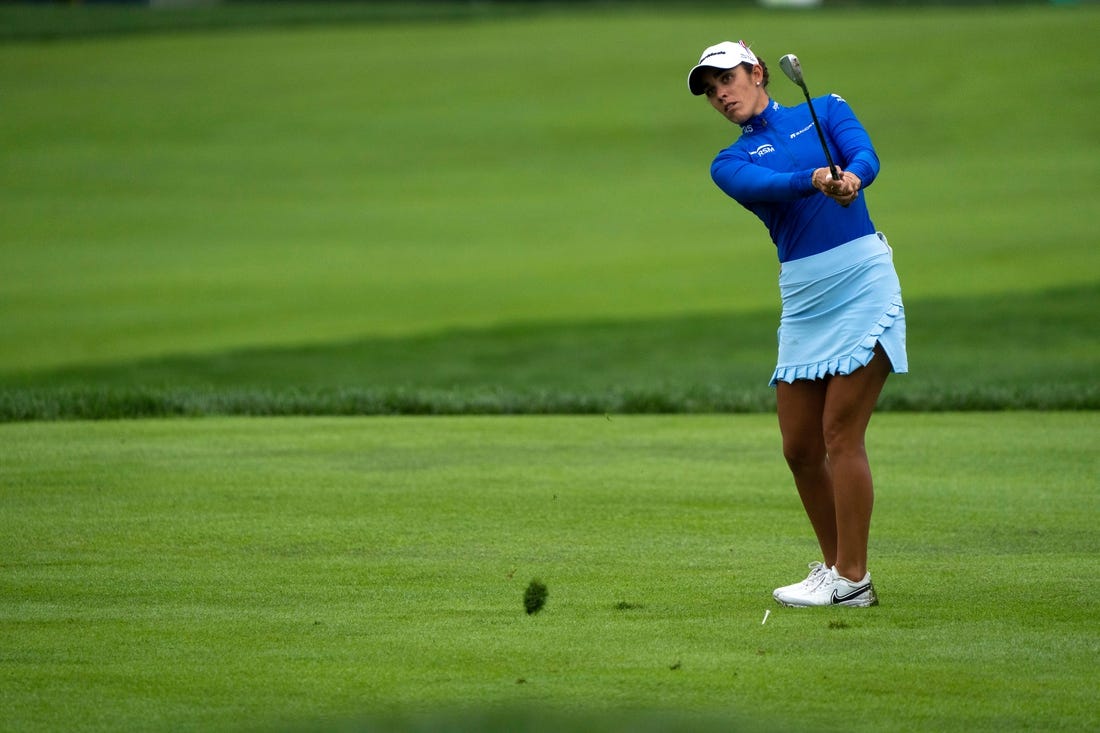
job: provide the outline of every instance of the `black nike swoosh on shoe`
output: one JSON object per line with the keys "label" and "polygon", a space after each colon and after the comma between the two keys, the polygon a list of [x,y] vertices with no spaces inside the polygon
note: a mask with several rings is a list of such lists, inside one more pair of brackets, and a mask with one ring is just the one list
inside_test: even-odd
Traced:
{"label": "black nike swoosh on shoe", "polygon": [[872,588],[872,584],[869,583],[858,587],[854,590],[842,596],[838,594],[836,590],[832,590],[831,603],[834,604],[838,604],[858,597]]}

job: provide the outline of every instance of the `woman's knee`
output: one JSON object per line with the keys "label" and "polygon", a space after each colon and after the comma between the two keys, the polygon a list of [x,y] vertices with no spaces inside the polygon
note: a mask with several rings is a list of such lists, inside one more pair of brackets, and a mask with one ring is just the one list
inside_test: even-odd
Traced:
{"label": "woman's knee", "polygon": [[804,436],[797,438],[783,437],[783,454],[789,468],[796,474],[808,470],[817,470],[824,465],[828,454],[824,441],[818,436],[811,438]]}
{"label": "woman's knee", "polygon": [[823,436],[826,453],[832,460],[844,456],[853,456],[865,455],[865,437],[867,421],[861,419],[849,420],[826,420],[823,426]]}

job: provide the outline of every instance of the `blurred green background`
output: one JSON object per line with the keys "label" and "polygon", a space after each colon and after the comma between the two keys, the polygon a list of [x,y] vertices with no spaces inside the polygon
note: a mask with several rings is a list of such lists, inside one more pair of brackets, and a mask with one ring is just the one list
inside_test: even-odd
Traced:
{"label": "blurred green background", "polygon": [[[768,10],[749,4],[226,4],[201,8],[9,6],[1,9],[0,81],[4,110],[0,121],[0,419],[227,413],[705,411],[770,409],[778,307],[776,254],[762,225],[710,183],[709,160],[739,132],[686,90],[685,75],[705,45],[743,37],[766,61],[797,52],[812,93],[844,95],[872,135],[884,167],[868,196],[875,222],[890,238],[906,296],[912,374],[890,381],[883,405],[898,409],[1098,408],[1100,261],[1094,224],[1100,151],[1100,72],[1086,60],[1100,34],[1100,8],[1093,4],[950,7],[866,7],[845,3],[805,12]],[[800,103],[799,89],[775,72],[769,89],[782,104]]]}

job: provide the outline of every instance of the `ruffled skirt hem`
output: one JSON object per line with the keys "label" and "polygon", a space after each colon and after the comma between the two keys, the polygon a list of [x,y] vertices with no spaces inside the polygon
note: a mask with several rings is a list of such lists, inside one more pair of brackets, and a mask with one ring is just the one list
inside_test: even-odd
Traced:
{"label": "ruffled skirt hem", "polygon": [[881,343],[892,365],[892,370],[897,373],[908,372],[903,335],[899,344],[894,344],[890,330],[899,318],[904,318],[903,306],[898,303],[893,303],[856,347],[852,352],[808,364],[792,365],[778,365],[773,374],[770,383],[773,387],[780,381],[791,383],[797,380],[816,380],[831,375],[847,375],[868,364],[873,358],[875,346]]}

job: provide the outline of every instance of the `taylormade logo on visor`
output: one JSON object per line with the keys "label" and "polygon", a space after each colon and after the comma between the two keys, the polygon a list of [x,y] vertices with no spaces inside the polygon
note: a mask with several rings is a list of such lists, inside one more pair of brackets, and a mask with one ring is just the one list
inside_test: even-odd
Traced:
{"label": "taylormade logo on visor", "polygon": [[741,41],[736,43],[727,41],[709,47],[705,49],[697,65],[704,65],[705,60],[718,56],[729,57],[722,65],[726,68],[731,68],[741,63],[757,64],[758,60],[745,43]]}

